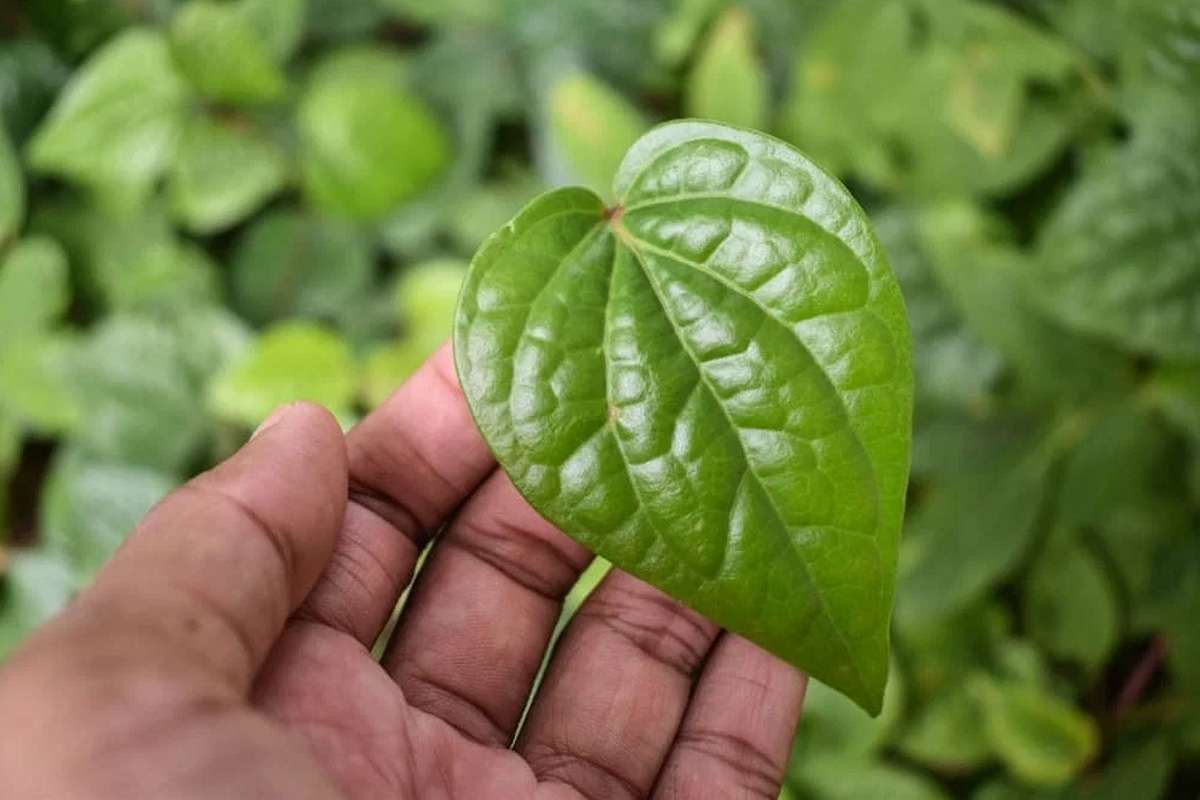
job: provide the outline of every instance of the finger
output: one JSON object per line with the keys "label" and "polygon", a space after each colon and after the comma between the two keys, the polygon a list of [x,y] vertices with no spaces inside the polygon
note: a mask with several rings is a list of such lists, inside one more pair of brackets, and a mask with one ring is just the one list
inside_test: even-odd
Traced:
{"label": "finger", "polygon": [[478,432],[459,387],[448,343],[432,356],[393,396],[356,426],[347,437],[351,488],[344,523],[329,564],[303,608],[301,615],[347,633],[369,647],[385,625],[404,586],[410,581],[417,558],[428,538],[496,466],[492,456]]}
{"label": "finger", "polygon": [[245,692],[288,617],[311,588],[328,559],[344,511],[347,481],[345,445],[339,425],[328,412],[310,403],[282,407],[239,452],[224,463],[186,484],[153,509],[80,600],[78,614],[90,615],[102,637],[114,643],[134,638],[138,657],[147,659],[164,650],[186,653],[240,692]]}
{"label": "finger", "polygon": [[801,672],[738,636],[724,633],[710,655],[655,790],[655,798],[716,798],[741,797],[771,799],[778,797],[805,694],[806,678]]}
{"label": "finger", "polygon": [[419,576],[384,659],[384,665],[398,681],[409,704],[441,718],[476,741],[499,746],[509,745],[556,623],[563,599],[590,560],[590,552],[565,536],[531,509],[503,472],[497,471],[480,488],[436,543]]}
{"label": "finger", "polygon": [[613,571],[581,607],[558,646],[517,746],[541,781],[566,784],[586,797],[624,798],[648,796],[675,734],[688,700],[694,672],[707,653],[718,631],[715,625],[646,584],[624,573]]}

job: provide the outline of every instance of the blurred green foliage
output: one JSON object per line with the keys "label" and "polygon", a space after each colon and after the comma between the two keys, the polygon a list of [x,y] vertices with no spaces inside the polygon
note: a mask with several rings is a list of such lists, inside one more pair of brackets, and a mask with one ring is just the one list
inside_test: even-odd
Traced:
{"label": "blurred green foliage", "polygon": [[151,504],[187,477],[229,453],[276,403],[305,397],[328,405],[347,425],[386,397],[445,337],[465,263],[483,238],[544,187],[578,182],[605,189],[625,147],[655,121],[692,114],[762,128],[792,141],[847,182],[872,215],[904,288],[914,334],[918,395],[913,481],[900,569],[892,677],[884,713],[874,721],[824,686],[812,686],[784,795],[819,800],[1195,797],[1200,767],[1200,6],[1189,0],[533,0],[29,0],[0,10],[0,510],[7,533],[0,584],[0,654],[67,601]]}

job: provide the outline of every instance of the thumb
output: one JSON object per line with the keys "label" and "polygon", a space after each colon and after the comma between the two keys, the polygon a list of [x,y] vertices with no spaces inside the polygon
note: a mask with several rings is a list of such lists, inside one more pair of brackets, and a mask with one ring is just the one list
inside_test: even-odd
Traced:
{"label": "thumb", "polygon": [[279,408],[236,455],[172,493],[147,516],[76,604],[79,614],[94,615],[97,626],[135,628],[148,634],[141,647],[172,648],[193,655],[244,694],[290,615],[309,592],[329,558],[342,520],[347,498],[347,461],[343,434],[332,414],[315,405],[299,403]]}

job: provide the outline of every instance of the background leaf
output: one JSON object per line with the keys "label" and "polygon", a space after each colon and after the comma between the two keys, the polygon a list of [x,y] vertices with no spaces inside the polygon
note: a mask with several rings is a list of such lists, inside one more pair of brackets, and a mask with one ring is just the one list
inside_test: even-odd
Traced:
{"label": "background leaf", "polygon": [[171,51],[180,71],[199,93],[210,99],[238,103],[261,103],[279,98],[286,89],[285,77],[276,64],[271,47],[251,16],[237,4],[210,0],[190,0],[177,13],[170,29]]}
{"label": "background leaf", "polygon": [[42,501],[41,515],[46,548],[68,565],[76,581],[86,584],[151,507],[175,487],[177,480],[153,469],[88,457],[76,450],[59,455],[52,469]]}
{"label": "background leaf", "polygon": [[4,557],[6,562],[0,573],[0,658],[4,658],[35,628],[67,605],[77,585],[70,570],[61,560],[43,554],[23,552]]}
{"label": "background leaf", "polygon": [[256,426],[280,405],[301,400],[319,403],[342,417],[348,417],[356,388],[355,367],[348,348],[336,335],[321,327],[302,323],[290,323],[269,329],[244,355],[219,374],[212,385],[209,397],[210,406],[219,417],[248,428]]}
{"label": "background leaf", "polygon": [[175,71],[164,35],[151,30],[131,29],[105,44],[72,79],[34,135],[29,145],[30,164],[39,171],[50,172],[116,193],[123,201],[146,192],[168,163],[179,134],[186,87]]}
{"label": "background leaf", "polygon": [[1181,110],[1171,128],[1141,129],[1126,147],[1095,166],[1064,200],[1041,233],[1039,269],[1031,278],[1037,296],[1051,312],[1069,325],[1107,337],[1129,349],[1180,358],[1194,358],[1200,355],[1200,320],[1193,311],[1200,295],[1200,266],[1195,259],[1193,235],[1200,223],[1200,166],[1186,157],[1200,142],[1200,123],[1185,118]]}
{"label": "background leaf", "polygon": [[408,93],[399,77],[403,70],[397,64],[395,77],[380,68],[381,62],[392,59],[385,54],[375,56],[351,53],[332,56],[316,70],[297,108],[297,123],[301,144],[301,163],[305,188],[314,205],[331,212],[357,218],[376,218],[428,187],[446,165],[448,145],[440,125],[422,101]]}
{"label": "background leaf", "polygon": [[998,683],[980,679],[972,686],[983,705],[985,730],[997,753],[1018,777],[1035,785],[1060,785],[1069,780],[1092,758],[1098,745],[1098,734],[1094,722],[1051,694],[1027,685]]}
{"label": "background leaf", "polygon": [[332,320],[358,312],[374,270],[372,254],[366,241],[353,226],[340,221],[288,211],[267,214],[249,228],[238,243],[232,262],[233,298],[236,307],[250,322],[261,323],[291,317],[304,317]]}
{"label": "background leaf", "polygon": [[750,14],[737,6],[731,6],[717,20],[692,68],[686,87],[685,108],[689,116],[711,119],[745,127],[758,128],[765,124],[768,111],[768,86],[767,77],[755,51],[754,21]]}
{"label": "background leaf", "polygon": [[[911,791],[984,800],[1193,797],[1200,758],[1196,535],[1200,512],[1200,363],[1189,279],[1200,260],[1192,215],[1198,146],[1197,17],[1192,0],[144,0],[28,0],[0,5],[0,130],[0,258],[0,536],[9,564],[48,563],[0,586],[0,639],[23,636],[33,622],[4,586],[63,596],[88,581],[50,540],[70,539],[94,566],[133,523],[139,506],[120,499],[126,485],[174,485],[233,452],[272,405],[300,395],[326,398],[347,425],[391,394],[444,339],[464,261],[542,192],[581,182],[606,195],[621,156],[652,122],[697,114],[736,120],[793,143],[847,186],[869,216],[908,307],[915,378],[913,447],[884,712],[875,721],[815,678],[789,769],[788,797],[897,797]],[[1093,758],[1059,786],[1036,785],[1026,773],[1056,751],[1032,738],[1002,758],[988,732],[979,682],[1024,689],[1095,721],[1104,731]],[[68,463],[109,474],[61,527],[48,501]],[[776,167],[761,171],[761,190],[782,199],[795,185]],[[557,384],[568,403],[587,388],[565,359]],[[605,566],[599,561],[571,594],[560,628]],[[299,323],[301,345],[278,349],[279,332]],[[695,227],[668,246],[680,252],[701,236]],[[104,523],[105,509],[129,508],[122,521]]]}
{"label": "background leaf", "polygon": [[626,151],[648,127],[639,111],[619,94],[594,77],[579,72],[562,78],[550,89],[548,134],[570,180],[577,181],[601,193],[609,192],[613,178]]}
{"label": "background leaf", "polygon": [[16,236],[24,221],[25,207],[25,193],[24,178],[11,142],[2,124],[0,127],[0,248]]}
{"label": "background leaf", "polygon": [[246,217],[283,186],[287,178],[288,166],[283,155],[271,141],[253,128],[241,128],[214,122],[202,116],[193,116],[186,124],[170,174],[170,197],[175,214],[188,230],[199,233],[208,233],[226,228]]}

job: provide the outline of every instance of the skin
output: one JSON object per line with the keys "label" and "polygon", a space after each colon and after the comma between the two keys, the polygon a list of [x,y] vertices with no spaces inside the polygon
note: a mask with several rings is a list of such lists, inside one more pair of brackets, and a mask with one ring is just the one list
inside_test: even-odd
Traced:
{"label": "skin", "polygon": [[[565,595],[591,555],[531,511],[496,465],[474,427],[444,347],[402,389],[345,437],[327,411],[302,403],[280,408],[235,456],[172,494],[151,512],[90,587],[0,669],[0,715],[9,733],[0,745],[0,796],[30,798],[505,798],[776,798],[806,687],[803,674],[626,574],[614,570],[588,599],[565,632],[519,736],[517,725]],[[440,530],[380,663],[369,652],[403,589],[409,584],[421,546]]]}

